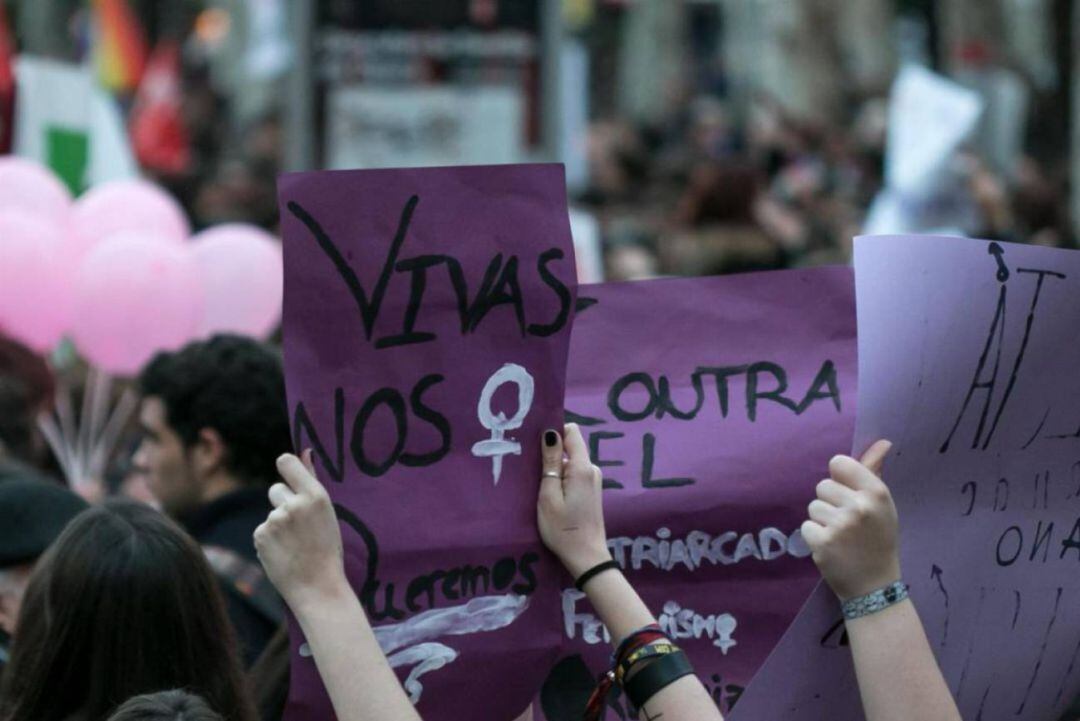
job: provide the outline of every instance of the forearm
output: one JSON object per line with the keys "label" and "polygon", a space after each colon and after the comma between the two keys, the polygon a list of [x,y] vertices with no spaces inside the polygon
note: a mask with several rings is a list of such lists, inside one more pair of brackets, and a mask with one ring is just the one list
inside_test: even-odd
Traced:
{"label": "forearm", "polygon": [[[598,575],[584,586],[591,603],[612,637],[613,644],[617,646],[626,637],[645,626],[656,623],[656,619],[621,571],[612,570]],[[717,707],[696,675],[688,675],[675,681],[661,690],[645,703],[639,715],[640,719],[671,721],[722,721],[722,717]]]}
{"label": "forearm", "polygon": [[689,675],[681,678],[664,688],[647,701],[639,713],[639,721],[724,721],[720,711],[696,675]]}
{"label": "forearm", "polygon": [[627,636],[643,627],[657,623],[656,619],[626,578],[623,573],[617,570],[611,570],[600,574],[589,581],[584,588],[590,602],[611,636],[613,645],[618,646]]}
{"label": "forearm", "polygon": [[337,718],[341,721],[420,721],[420,717],[409,700],[385,658],[361,605],[352,590],[346,587],[332,598],[301,604],[293,609],[315,660],[318,670],[331,699]]}
{"label": "forearm", "polygon": [[909,721],[914,718],[923,721],[961,721],[960,714],[940,671],[913,603],[907,600],[880,612],[847,622],[847,629],[865,714],[867,721]]}

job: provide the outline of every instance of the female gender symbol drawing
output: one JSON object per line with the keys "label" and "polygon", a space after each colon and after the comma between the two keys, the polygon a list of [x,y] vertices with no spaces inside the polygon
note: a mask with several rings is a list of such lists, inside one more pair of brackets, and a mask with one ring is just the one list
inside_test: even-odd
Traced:
{"label": "female gender symbol drawing", "polygon": [[[498,484],[501,474],[503,457],[508,454],[521,455],[521,444],[513,438],[505,438],[506,431],[520,428],[531,407],[534,394],[534,380],[525,368],[517,364],[507,363],[489,378],[482,391],[478,404],[478,415],[481,425],[492,432],[491,438],[475,443],[472,448],[472,452],[476,457],[492,457],[494,484]],[[514,416],[508,419],[503,412],[494,413],[491,407],[493,397],[497,389],[505,383],[514,383],[518,388],[518,406]]]}

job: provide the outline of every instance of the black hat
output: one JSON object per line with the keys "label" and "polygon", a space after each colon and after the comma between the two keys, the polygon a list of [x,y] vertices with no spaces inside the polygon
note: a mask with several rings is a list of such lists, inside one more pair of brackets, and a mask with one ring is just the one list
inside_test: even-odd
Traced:
{"label": "black hat", "polygon": [[64,487],[46,481],[19,479],[0,483],[0,569],[33,562],[43,553],[60,534],[72,518],[88,507],[86,501]]}

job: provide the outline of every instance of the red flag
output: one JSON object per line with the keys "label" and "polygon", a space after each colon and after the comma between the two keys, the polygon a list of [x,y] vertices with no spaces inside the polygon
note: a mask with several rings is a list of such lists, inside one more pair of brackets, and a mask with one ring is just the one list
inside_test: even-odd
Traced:
{"label": "red flag", "polygon": [[0,153],[9,153],[12,147],[13,139],[14,108],[15,96],[15,79],[14,68],[15,46],[4,9],[0,4]]}
{"label": "red flag", "polygon": [[188,169],[191,159],[189,135],[182,113],[182,97],[180,71],[180,47],[174,41],[164,41],[155,49],[146,66],[132,109],[129,130],[136,157],[143,168],[169,174],[181,174]]}

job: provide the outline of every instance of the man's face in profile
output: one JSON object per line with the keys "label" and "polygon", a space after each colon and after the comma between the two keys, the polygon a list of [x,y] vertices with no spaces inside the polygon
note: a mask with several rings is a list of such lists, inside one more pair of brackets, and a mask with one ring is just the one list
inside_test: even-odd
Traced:
{"label": "man's face in profile", "polygon": [[169,425],[166,405],[159,397],[149,396],[142,401],[139,414],[139,423],[142,434],[142,440],[133,458],[135,470],[144,477],[148,489],[166,512],[175,516],[199,505],[201,495],[200,486],[192,470],[187,450],[180,435]]}

